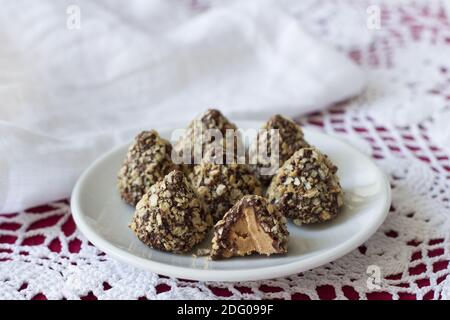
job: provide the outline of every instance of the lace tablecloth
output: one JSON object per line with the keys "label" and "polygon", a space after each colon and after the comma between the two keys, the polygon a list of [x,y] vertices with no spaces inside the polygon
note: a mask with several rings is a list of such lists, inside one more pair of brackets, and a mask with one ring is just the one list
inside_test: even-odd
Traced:
{"label": "lace tablecloth", "polygon": [[[363,95],[325,111],[297,119],[304,125],[318,127],[330,134],[338,135],[372,156],[390,177],[393,193],[393,203],[387,220],[370,240],[346,256],[326,265],[307,272],[280,279],[254,282],[226,283],[198,282],[164,277],[117,262],[94,247],[76,228],[71,215],[69,203],[64,200],[16,213],[0,214],[0,298],[14,299],[139,299],[168,299],[175,298],[198,299],[232,298],[335,299],[450,299],[450,128],[450,6],[443,1],[297,1],[298,5],[282,1],[312,33],[346,52],[368,72],[369,86]],[[196,5],[206,11],[210,2],[196,1]],[[377,24],[377,12],[381,14],[381,24]]]}

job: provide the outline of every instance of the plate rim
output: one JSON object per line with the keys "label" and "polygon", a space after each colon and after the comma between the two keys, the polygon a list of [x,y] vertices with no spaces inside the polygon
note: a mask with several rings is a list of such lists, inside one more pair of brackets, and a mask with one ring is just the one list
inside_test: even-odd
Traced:
{"label": "plate rim", "polygon": [[[386,199],[379,217],[368,229],[365,233],[360,233],[348,239],[333,249],[307,259],[274,266],[238,270],[223,270],[189,269],[184,267],[163,263],[138,256],[116,246],[105,239],[90,226],[80,206],[80,196],[83,184],[90,174],[98,165],[120,149],[127,147],[130,143],[125,143],[115,147],[99,157],[89,165],[79,177],[72,192],[70,203],[73,218],[80,232],[98,248],[115,259],[133,266],[170,277],[201,281],[219,281],[223,282],[250,281],[272,279],[307,271],[333,261],[353,251],[370,238],[378,229],[385,220],[388,214],[391,203],[391,188],[389,180],[386,175],[372,159],[349,143],[337,136],[327,134],[313,128],[302,128],[306,131],[312,131],[317,134],[338,140],[373,164],[378,176],[382,178]],[[240,123],[247,122],[252,124],[260,121],[235,121]],[[157,130],[170,130],[168,126]]]}

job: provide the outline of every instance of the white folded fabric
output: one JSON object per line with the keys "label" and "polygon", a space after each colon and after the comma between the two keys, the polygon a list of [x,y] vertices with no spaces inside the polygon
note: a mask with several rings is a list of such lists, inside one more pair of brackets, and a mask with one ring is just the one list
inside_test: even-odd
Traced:
{"label": "white folded fabric", "polygon": [[68,7],[67,3],[58,1],[4,0],[0,9],[0,212],[10,212],[68,196],[78,176],[91,161],[111,147],[129,139],[141,129],[158,128],[164,123],[186,121],[209,107],[216,107],[232,118],[267,118],[275,112],[293,116],[321,108],[361,92],[365,82],[364,74],[349,59],[303,31],[298,21],[270,1],[242,1],[206,9],[189,5],[187,1],[106,1],[75,1],[76,7]]}

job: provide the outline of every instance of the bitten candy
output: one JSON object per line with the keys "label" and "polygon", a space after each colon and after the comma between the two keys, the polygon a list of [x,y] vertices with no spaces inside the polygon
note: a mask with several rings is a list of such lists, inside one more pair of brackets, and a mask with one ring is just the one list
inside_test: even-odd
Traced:
{"label": "bitten candy", "polygon": [[[309,144],[305,141],[303,132],[300,126],[293,121],[278,114],[271,117],[262,127],[263,131],[259,132],[256,139],[252,143],[250,147],[250,162],[257,173],[260,180],[264,185],[268,185],[275,173],[270,174],[263,172],[263,169],[267,169],[271,167],[271,157],[274,156],[274,151],[271,142],[272,136],[271,129],[278,130],[279,135],[278,152],[279,161],[278,164],[280,168],[297,150],[305,147],[309,147]],[[262,152],[257,148],[262,148],[260,147],[267,149]],[[265,156],[257,156],[259,154]]]}
{"label": "bitten candy", "polygon": [[[234,162],[227,164],[216,164],[213,156],[210,151],[202,160],[201,164],[195,166],[193,170],[189,176],[193,187],[205,205],[206,210],[213,216],[214,223],[220,220],[227,211],[239,200],[245,195],[254,194],[261,195],[262,191],[261,185],[254,173],[248,165]],[[222,156],[219,153],[218,157]]]}
{"label": "bitten candy", "polygon": [[181,253],[190,251],[193,247],[204,239],[208,230],[212,225],[212,219],[210,215],[205,212],[199,199],[188,183],[182,172],[175,170],[166,175],[163,180],[153,185],[137,204],[135,212],[130,225],[131,229],[142,242],[152,248],[170,252]]}
{"label": "bitten candy", "polygon": [[302,148],[295,153],[280,169],[278,173],[273,179],[268,189],[267,194],[270,201],[277,206],[286,217],[292,218],[294,223],[298,225],[315,223],[329,220],[335,217],[338,213],[339,209],[343,204],[343,192],[336,174],[337,168],[327,157],[315,148]]}
{"label": "bitten candy", "polygon": [[155,130],[141,132],[135,137],[135,141],[130,146],[127,155],[118,174],[118,188],[123,200],[131,205],[135,206],[137,203],[153,184],[163,179],[164,176],[176,168],[171,159],[171,152],[172,148],[169,142],[161,138]]}
{"label": "bitten candy", "polygon": [[288,234],[286,219],[277,209],[264,198],[260,196],[252,195],[243,197],[240,201],[235,204],[214,227],[214,236],[212,242],[211,258],[215,260],[233,257],[234,256],[243,256],[255,253],[268,256],[274,254],[287,253]]}

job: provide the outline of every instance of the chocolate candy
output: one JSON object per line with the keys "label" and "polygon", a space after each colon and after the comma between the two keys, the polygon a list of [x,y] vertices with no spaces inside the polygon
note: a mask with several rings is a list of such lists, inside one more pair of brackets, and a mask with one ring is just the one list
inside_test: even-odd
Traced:
{"label": "chocolate candy", "polygon": [[130,146],[126,158],[123,163],[118,175],[118,188],[123,200],[131,205],[135,206],[137,203],[153,184],[163,179],[164,176],[176,168],[171,159],[171,153],[172,147],[169,142],[161,138],[155,130],[151,130],[142,132],[135,137],[135,141]]}
{"label": "chocolate candy", "polygon": [[212,243],[211,257],[216,260],[238,256],[243,256],[255,253],[268,256],[274,254],[287,253],[288,233],[285,217],[272,205],[264,198],[260,196],[252,195],[243,197],[240,201],[235,204],[214,227],[214,237]]}
{"label": "chocolate candy", "polygon": [[[269,168],[274,167],[271,163],[278,155],[278,161],[276,169],[282,166],[295,152],[301,148],[308,147],[309,145],[304,139],[303,131],[298,124],[291,120],[280,115],[275,115],[268,120],[262,127],[263,130],[258,133],[257,137],[250,146],[250,162],[263,185],[268,185],[276,172],[270,172]],[[278,131],[278,143],[276,146],[279,150],[272,150],[272,140],[274,138],[272,129]],[[268,172],[264,172],[265,168]],[[264,148],[261,153],[261,148]]]}
{"label": "chocolate candy", "polygon": [[153,185],[137,204],[136,209],[130,227],[140,240],[150,247],[169,252],[182,253],[190,251],[193,247],[204,239],[208,230],[212,225],[212,219],[209,213],[205,212],[199,199],[191,187],[181,171],[175,170],[166,175],[163,180]]}
{"label": "chocolate candy", "polygon": [[303,148],[298,151],[287,161],[284,164],[272,181],[268,189],[267,194],[270,201],[277,206],[286,217],[292,218],[294,223],[298,225],[315,223],[329,220],[335,217],[343,203],[343,192],[336,174],[337,168],[326,156],[316,149],[312,148]]}

